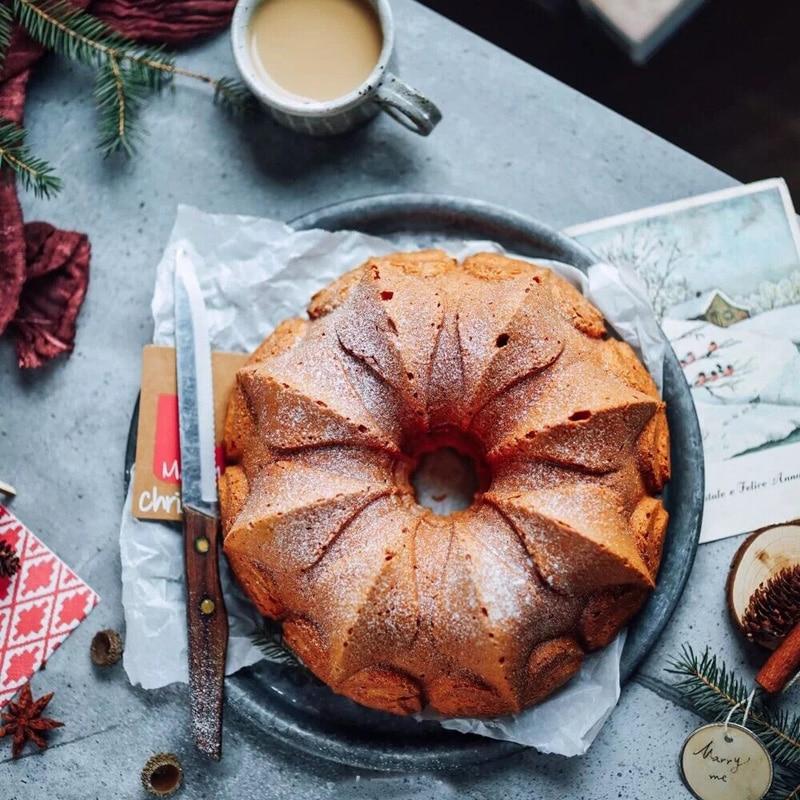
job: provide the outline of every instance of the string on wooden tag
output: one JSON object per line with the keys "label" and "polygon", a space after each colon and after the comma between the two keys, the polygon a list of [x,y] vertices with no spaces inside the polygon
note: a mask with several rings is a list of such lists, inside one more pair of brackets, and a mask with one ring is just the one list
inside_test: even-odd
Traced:
{"label": "string on wooden tag", "polygon": [[755,694],[756,690],[754,687],[746,699],[738,701],[731,709],[725,719],[723,726],[723,731],[727,741],[730,741],[728,737],[728,732],[729,724],[733,714],[742,703],[746,701],[746,705],[741,725],[743,728],[747,728],[747,721]]}

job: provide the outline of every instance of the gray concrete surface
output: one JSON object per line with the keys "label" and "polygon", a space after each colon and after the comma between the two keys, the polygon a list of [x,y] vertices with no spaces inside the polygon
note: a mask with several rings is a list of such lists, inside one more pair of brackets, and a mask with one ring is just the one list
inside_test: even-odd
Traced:
{"label": "gray concrete surface", "polygon": [[[26,217],[87,231],[93,244],[92,277],[74,354],[36,373],[19,374],[9,342],[0,343],[0,475],[19,489],[12,509],[100,592],[103,602],[33,681],[37,691],[54,690],[53,714],[67,722],[44,757],[34,753],[13,764],[0,743],[0,794],[13,800],[139,798],[138,770],[152,752],[169,749],[181,755],[186,771],[184,798],[465,798],[688,798],[677,774],[678,746],[697,719],[660,695],[664,661],[683,641],[710,646],[737,665],[744,659],[725,616],[722,584],[736,540],[702,546],[681,607],[641,672],[644,678],[627,686],[619,706],[586,757],[570,760],[531,752],[453,775],[396,775],[364,773],[280,750],[265,734],[228,725],[222,764],[209,766],[195,756],[186,732],[187,698],[183,687],[148,693],[130,687],[121,668],[99,675],[90,666],[86,649],[95,629],[122,626],[117,530],[123,497],[122,462],[129,417],[138,386],[140,351],[151,335],[149,303],[155,266],[173,220],[176,203],[189,202],[210,210],[289,218],[319,205],[370,193],[411,190],[454,193],[497,202],[561,226],[733,184],[729,178],[409,0],[396,0],[401,74],[440,103],[445,120],[429,140],[417,138],[385,118],[340,140],[301,140],[262,117],[242,127],[215,111],[201,87],[184,85],[149,104],[144,116],[150,135],[136,160],[102,160],[91,148],[96,134],[89,73],[54,59],[45,60],[32,83],[27,116],[33,146],[56,164],[66,183],[61,197],[49,202],[22,196]],[[225,36],[184,53],[182,62],[218,75],[234,72]]]}

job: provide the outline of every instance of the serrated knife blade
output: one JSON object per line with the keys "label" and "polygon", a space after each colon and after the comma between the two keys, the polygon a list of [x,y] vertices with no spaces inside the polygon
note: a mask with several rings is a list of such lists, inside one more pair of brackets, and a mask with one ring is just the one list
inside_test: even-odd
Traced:
{"label": "serrated knife blade", "polygon": [[180,247],[176,254],[174,292],[176,357],[181,463],[181,488],[187,597],[187,615],[191,717],[194,740],[200,750],[214,760],[221,758],[224,675],[228,637],[228,622],[219,576],[219,526],[216,483],[214,411],[211,354],[205,306],[195,270],[187,252]]}

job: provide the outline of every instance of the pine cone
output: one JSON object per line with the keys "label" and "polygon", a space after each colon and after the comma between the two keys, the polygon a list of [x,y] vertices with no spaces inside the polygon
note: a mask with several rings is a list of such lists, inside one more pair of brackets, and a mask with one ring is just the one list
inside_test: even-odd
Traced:
{"label": "pine cone", "polygon": [[749,639],[768,647],[775,647],[791,630],[800,620],[800,565],[795,565],[781,570],[757,588],[749,601],[742,620],[743,629]]}
{"label": "pine cone", "polygon": [[20,564],[20,560],[13,547],[6,542],[0,541],[0,578],[9,578],[16,574],[19,569]]}

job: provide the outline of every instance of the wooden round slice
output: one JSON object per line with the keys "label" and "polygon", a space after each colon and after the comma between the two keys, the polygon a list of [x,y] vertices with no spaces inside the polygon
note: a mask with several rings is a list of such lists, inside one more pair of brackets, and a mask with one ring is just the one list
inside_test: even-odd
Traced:
{"label": "wooden round slice", "polygon": [[[744,541],[733,558],[727,581],[727,592],[728,606],[733,622],[740,631],[746,633],[743,620],[748,604],[756,589],[783,570],[800,564],[800,520],[790,523],[768,527],[755,532]],[[766,647],[773,649],[778,646],[780,640],[755,634],[751,638]]]}

